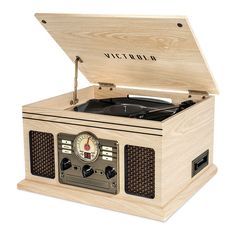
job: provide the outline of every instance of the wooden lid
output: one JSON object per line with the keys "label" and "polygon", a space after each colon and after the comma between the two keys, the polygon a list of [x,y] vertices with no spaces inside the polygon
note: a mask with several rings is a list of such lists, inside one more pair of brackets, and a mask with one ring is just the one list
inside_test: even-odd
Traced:
{"label": "wooden lid", "polygon": [[218,93],[216,85],[209,71],[197,44],[186,18],[182,17],[154,17],[120,16],[84,15],[70,14],[36,14],[37,18],[55,40],[73,61],[78,56],[82,59],[83,63],[79,63],[79,68],[81,71],[91,83],[112,83],[118,86],[140,87],[145,88],[186,91],[189,90],[206,91],[212,94]]}

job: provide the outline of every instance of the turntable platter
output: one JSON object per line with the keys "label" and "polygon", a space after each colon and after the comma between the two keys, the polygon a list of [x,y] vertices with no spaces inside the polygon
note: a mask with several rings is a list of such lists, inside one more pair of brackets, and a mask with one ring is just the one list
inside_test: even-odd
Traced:
{"label": "turntable platter", "polygon": [[147,107],[139,105],[133,104],[118,104],[116,105],[112,105],[105,108],[104,109],[104,114],[109,115],[126,116],[128,117],[134,114],[136,114],[144,111],[147,110]]}
{"label": "turntable platter", "polygon": [[179,105],[175,105],[169,102],[162,100],[158,99],[138,98],[140,97],[135,98],[127,97],[117,97],[119,98],[96,99],[92,99],[81,105],[75,107],[73,111],[83,112],[106,115],[127,117],[134,118],[161,121],[188,107],[194,104],[193,100],[184,101]]}

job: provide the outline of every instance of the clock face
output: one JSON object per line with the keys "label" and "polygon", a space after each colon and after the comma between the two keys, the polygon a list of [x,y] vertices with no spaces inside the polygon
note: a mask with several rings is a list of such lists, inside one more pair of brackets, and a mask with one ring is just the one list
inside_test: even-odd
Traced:
{"label": "clock face", "polygon": [[99,154],[99,142],[95,135],[92,134],[88,132],[83,132],[79,134],[78,135],[74,141],[74,150],[76,155],[82,160],[86,162],[92,162],[96,160]]}

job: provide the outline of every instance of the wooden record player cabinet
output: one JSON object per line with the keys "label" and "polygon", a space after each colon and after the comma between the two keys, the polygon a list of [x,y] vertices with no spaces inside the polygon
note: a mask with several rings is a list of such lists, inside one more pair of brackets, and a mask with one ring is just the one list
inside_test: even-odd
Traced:
{"label": "wooden record player cabinet", "polygon": [[[75,64],[75,73],[79,69],[91,83],[90,87],[77,90],[77,84],[75,78],[75,91],[28,105],[23,106],[24,139],[25,155],[25,179],[18,183],[18,188],[24,190],[69,200],[162,221],[167,219],[212,177],[216,174],[217,169],[213,162],[214,100],[214,94],[218,93],[215,83],[208,69],[191,30],[187,19],[183,17],[150,17],[128,16],[111,16],[64,14],[36,14],[36,17]],[[59,181],[58,144],[58,133],[76,134],[88,131],[103,139],[117,140],[118,145],[117,194],[112,194],[86,188],[62,184]],[[73,111],[73,107],[93,98],[106,98],[132,95],[167,98],[171,98],[174,105],[189,99],[195,100],[196,104],[161,122],[78,112]],[[141,184],[153,184],[152,197],[144,197],[127,193],[125,150],[126,145],[153,150],[154,156],[152,170],[154,174],[151,183],[142,183],[142,166],[134,165],[132,171],[140,171],[139,188],[146,188]],[[31,164],[33,152],[40,152],[44,155],[43,160],[35,160],[35,167]],[[33,151],[31,138],[33,132],[40,133]],[[38,173],[32,173],[32,168],[36,168]]]}

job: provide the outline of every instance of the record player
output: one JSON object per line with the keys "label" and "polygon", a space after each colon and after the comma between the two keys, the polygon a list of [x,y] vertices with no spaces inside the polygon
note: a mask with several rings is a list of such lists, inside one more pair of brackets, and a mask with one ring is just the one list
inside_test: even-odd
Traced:
{"label": "record player", "polygon": [[[38,20],[71,59],[75,67],[74,87],[72,92],[31,104],[23,106],[25,161],[25,178],[17,185],[20,189],[78,202],[162,221],[166,220],[216,173],[216,167],[213,163],[214,95],[218,93],[216,85],[209,71],[188,23],[186,17],[152,17],[57,14],[43,14],[35,14]],[[78,68],[90,82],[91,86],[78,90]]]}

